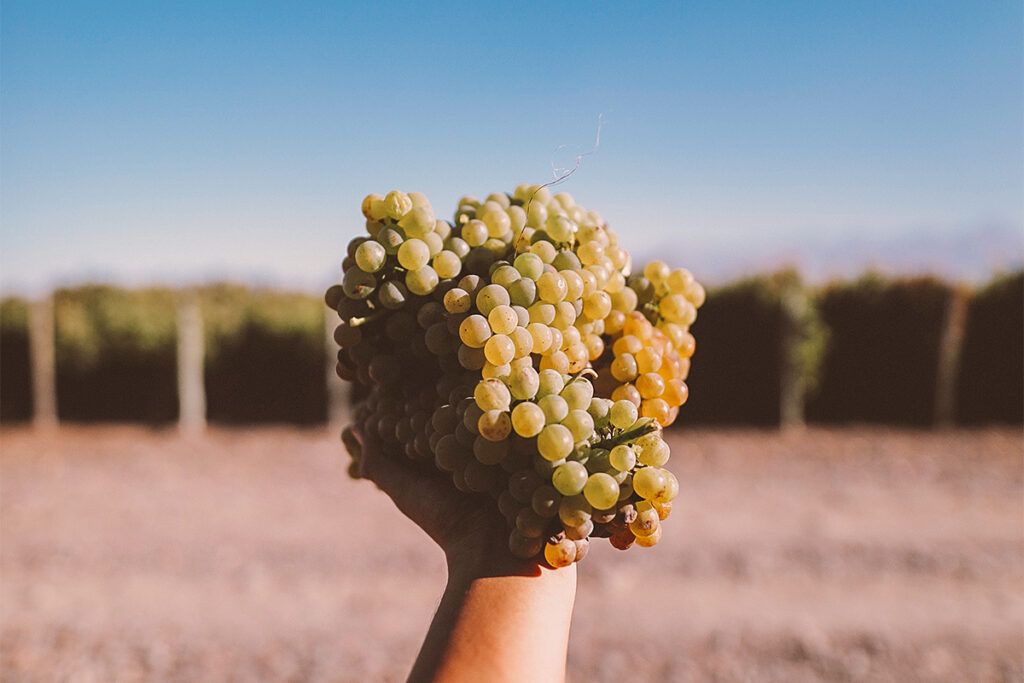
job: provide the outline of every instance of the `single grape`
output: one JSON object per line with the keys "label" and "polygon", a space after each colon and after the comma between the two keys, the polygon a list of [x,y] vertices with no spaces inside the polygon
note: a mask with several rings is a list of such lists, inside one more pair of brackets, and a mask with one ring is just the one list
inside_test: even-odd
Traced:
{"label": "single grape", "polygon": [[612,448],[609,457],[610,464],[616,469],[623,472],[628,472],[634,467],[637,461],[636,455],[633,450],[629,445],[621,444]]}
{"label": "single grape", "polygon": [[524,402],[516,405],[513,409],[511,415],[511,419],[513,427],[516,433],[522,437],[529,438],[538,435],[545,426],[545,417],[543,412],[537,404],[528,402]]}
{"label": "single grape", "polygon": [[666,490],[669,485],[663,471],[656,467],[643,467],[633,474],[632,484],[635,492],[644,499],[650,500],[656,498],[662,490]]}
{"label": "single grape", "polygon": [[610,421],[614,427],[621,429],[625,429],[633,425],[636,421],[638,417],[638,413],[637,406],[627,400],[619,400],[614,402],[610,409],[609,414]]}
{"label": "single grape", "polygon": [[544,551],[545,560],[554,568],[559,568],[569,566],[575,561],[576,555],[576,546],[573,540],[567,538],[553,544],[548,542],[545,546]]}
{"label": "single grape", "polygon": [[539,433],[537,443],[538,451],[543,458],[549,461],[555,461],[563,459],[572,452],[574,443],[570,431],[565,427],[559,424],[549,424]]}
{"label": "single grape", "polygon": [[588,502],[596,509],[606,509],[612,507],[618,500],[619,488],[618,484],[612,476],[602,472],[598,472],[590,475],[584,487],[583,493]]}
{"label": "single grape", "polygon": [[588,473],[586,467],[580,462],[569,461],[559,467],[552,473],[552,483],[555,489],[564,496],[573,496],[582,492],[588,478]]}
{"label": "single grape", "polygon": [[478,420],[477,427],[480,435],[489,440],[494,441],[499,441],[508,437],[511,431],[511,422],[509,413],[501,410],[488,410],[483,413]]}

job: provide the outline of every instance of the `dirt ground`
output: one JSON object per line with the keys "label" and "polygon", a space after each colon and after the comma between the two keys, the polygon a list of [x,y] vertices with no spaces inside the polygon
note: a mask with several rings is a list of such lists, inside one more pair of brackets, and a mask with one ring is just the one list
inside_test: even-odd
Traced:
{"label": "dirt ground", "polygon": [[[11,428],[0,432],[0,676],[5,681],[401,681],[412,662],[445,582],[441,554],[369,484],[347,480],[340,444],[325,432],[288,429],[214,430],[201,440],[133,427],[69,427],[47,437]],[[757,431],[698,431],[673,435],[670,468],[680,477],[681,493],[659,547],[618,552],[601,541],[582,564],[569,658],[570,681],[766,681],[867,680],[1024,681],[1024,507],[1021,433],[1017,430],[931,433],[852,428],[783,434]]]}

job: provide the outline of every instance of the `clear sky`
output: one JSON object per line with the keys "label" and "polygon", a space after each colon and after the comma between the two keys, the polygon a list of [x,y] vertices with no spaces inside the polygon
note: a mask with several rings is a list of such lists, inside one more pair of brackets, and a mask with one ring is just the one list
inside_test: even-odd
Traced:
{"label": "clear sky", "polygon": [[449,214],[461,193],[482,194],[551,179],[552,156],[559,167],[593,146],[599,114],[604,117],[600,148],[563,187],[610,220],[632,252],[671,249],[697,273],[716,271],[712,262],[687,263],[687,255],[753,254],[777,249],[799,254],[804,245],[841,245],[857,240],[962,241],[979,229],[1024,236],[1024,181],[1022,9],[1019,0],[943,2],[614,2],[518,3],[90,2],[3,1],[0,19],[0,223],[0,284],[8,293],[92,278],[131,282],[178,282],[230,277],[316,288],[334,275],[346,241],[361,229],[358,201],[368,192],[399,188],[426,192],[440,214]]}

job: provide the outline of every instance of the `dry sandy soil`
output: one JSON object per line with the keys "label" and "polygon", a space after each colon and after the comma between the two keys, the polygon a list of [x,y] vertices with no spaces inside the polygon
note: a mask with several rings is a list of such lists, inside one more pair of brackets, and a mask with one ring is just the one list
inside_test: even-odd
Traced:
{"label": "dry sandy soil", "polygon": [[[0,432],[0,580],[0,677],[8,681],[258,680],[317,681],[401,680],[411,664],[443,586],[444,570],[440,553],[369,484],[347,480],[340,444],[324,432],[285,429],[215,430],[199,441],[133,427],[68,428],[47,437],[11,428]],[[662,544],[620,553],[601,541],[582,565],[569,660],[570,681],[1024,680],[1024,508],[1021,434],[1018,430],[930,433],[853,428],[788,434],[753,431],[702,431],[674,434],[671,466],[683,484]]]}

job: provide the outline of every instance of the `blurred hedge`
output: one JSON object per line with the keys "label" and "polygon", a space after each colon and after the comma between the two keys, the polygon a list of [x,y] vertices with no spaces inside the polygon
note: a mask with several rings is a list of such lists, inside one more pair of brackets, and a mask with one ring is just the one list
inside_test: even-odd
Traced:
{"label": "blurred hedge", "polygon": [[157,423],[176,421],[178,409],[176,373],[176,292],[165,288],[130,290],[107,286],[88,285],[71,289],[58,289],[54,295],[56,332],[58,414],[63,421],[137,421]]}
{"label": "blurred hedge", "polygon": [[817,314],[815,300],[795,271],[787,270],[771,275],[751,278],[710,291],[692,329],[698,344],[689,379],[690,399],[681,412],[678,424],[746,424],[773,426],[780,423],[780,386],[787,372],[809,392],[814,390],[827,335]]}
{"label": "blurred hedge", "polygon": [[205,380],[208,418],[212,421],[235,423],[264,422],[320,423],[326,420],[327,408],[324,315],[325,308],[321,297],[249,289],[233,285],[214,285],[199,291],[206,336]]}
{"label": "blurred hedge", "polygon": [[1011,275],[998,276],[971,300],[968,310],[957,387],[957,419],[963,424],[979,424],[997,422],[1017,424],[1024,424],[1024,271]]}
{"label": "blurred hedge", "polygon": [[22,299],[11,298],[0,302],[0,421],[7,422],[25,421],[32,417],[33,409],[33,401],[29,360],[28,317],[28,303]]}
{"label": "blurred hedge", "polygon": [[824,422],[882,422],[924,426],[932,424],[940,342],[952,291],[950,285],[931,277],[889,280],[875,274],[869,274],[856,281],[830,285],[822,291],[820,309],[825,323],[831,331],[831,341],[825,356],[820,391],[807,406],[807,419]]}
{"label": "blurred hedge", "polygon": [[[888,280],[875,275],[813,291],[804,286],[793,270],[756,277],[710,291],[693,329],[698,345],[690,377],[691,397],[677,424],[779,424],[781,386],[789,376],[808,392],[807,419],[822,422],[857,421],[928,425],[933,418],[939,346],[951,293],[951,286],[932,278]],[[209,420],[230,423],[277,422],[312,424],[326,420],[324,306],[319,297],[259,290],[224,284],[198,289],[206,336],[205,379]],[[177,418],[176,337],[177,291],[158,288],[129,290],[106,286],[85,286],[55,291],[59,414],[63,420],[106,420],[166,423]],[[1024,421],[1024,273],[1000,277],[977,293],[969,304],[958,382],[957,418],[963,424]],[[0,302],[0,419],[7,422],[29,419],[32,409],[26,301],[13,298]]]}
{"label": "blurred hedge", "polygon": [[[160,288],[135,290],[93,285],[55,291],[58,412],[63,421],[132,421],[163,424],[178,419],[176,339],[177,291]],[[198,290],[206,340],[205,377],[208,417],[211,421],[320,423],[326,418],[326,395],[324,362],[323,303],[318,297],[248,289],[240,286],[216,285]],[[0,395],[4,422],[28,419],[32,413],[27,330],[27,304],[17,298],[3,301],[0,334]]]}

